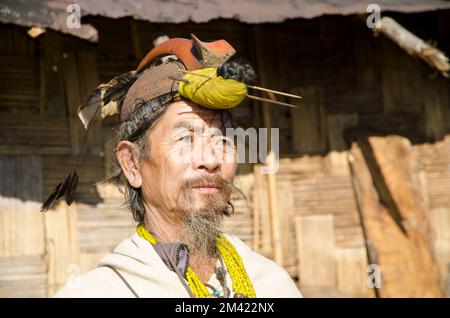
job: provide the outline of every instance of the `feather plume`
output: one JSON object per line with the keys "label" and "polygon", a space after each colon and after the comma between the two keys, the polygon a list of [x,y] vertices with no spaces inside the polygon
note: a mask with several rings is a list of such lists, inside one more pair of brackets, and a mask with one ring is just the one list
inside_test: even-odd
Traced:
{"label": "feather plume", "polygon": [[[78,109],[77,113],[85,128],[88,129],[98,116],[100,113],[103,118],[120,112],[120,108],[128,90],[138,77],[135,76],[135,71],[131,71],[115,77],[109,82],[100,85],[90,93],[86,100]],[[103,110],[104,107],[109,107],[105,110]]]}
{"label": "feather plume", "polygon": [[78,176],[76,170],[74,170],[66,176],[63,182],[60,182],[54,189],[44,202],[41,207],[41,211],[46,211],[52,208],[57,200],[65,196],[65,200],[68,205],[72,204],[74,200],[74,194],[78,184]]}
{"label": "feather plume", "polygon": [[[118,76],[107,83],[100,85],[90,93],[86,100],[78,109],[77,113],[85,128],[87,130],[99,115],[103,118],[113,115],[120,112],[120,108],[128,90],[136,79],[134,70]],[[64,180],[57,185],[41,206],[41,211],[45,211],[51,209],[60,198],[64,197],[67,204],[70,205],[74,200],[74,196],[78,183],[78,176],[76,170],[74,170],[66,176]]]}

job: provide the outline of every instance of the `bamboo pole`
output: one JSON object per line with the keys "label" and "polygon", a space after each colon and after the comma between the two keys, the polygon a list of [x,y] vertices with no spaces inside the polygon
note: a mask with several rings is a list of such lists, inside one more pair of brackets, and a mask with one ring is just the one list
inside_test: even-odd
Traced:
{"label": "bamboo pole", "polygon": [[382,17],[374,30],[376,35],[381,33],[398,45],[410,55],[418,57],[432,67],[440,72],[444,77],[448,77],[448,73],[450,70],[449,60],[445,53],[432,45],[424,41],[409,31],[399,24],[393,19],[389,17]]}
{"label": "bamboo pole", "polygon": [[[272,227],[273,241],[275,261],[282,267],[284,262],[283,253],[282,240],[281,229],[280,214],[277,194],[276,189],[276,182],[275,175],[272,173],[267,174],[268,184],[270,211]],[[267,163],[270,167],[276,159],[273,151],[270,151],[267,159]]]}

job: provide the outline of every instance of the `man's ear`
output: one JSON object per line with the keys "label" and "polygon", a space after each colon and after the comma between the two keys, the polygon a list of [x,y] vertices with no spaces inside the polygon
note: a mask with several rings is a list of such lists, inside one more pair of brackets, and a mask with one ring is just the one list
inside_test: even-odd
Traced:
{"label": "man's ear", "polygon": [[129,141],[120,141],[117,146],[116,150],[116,154],[117,160],[120,166],[122,171],[127,179],[130,185],[134,188],[140,188],[142,185],[142,179],[141,174],[139,168],[139,164],[138,151],[137,146],[133,143]]}

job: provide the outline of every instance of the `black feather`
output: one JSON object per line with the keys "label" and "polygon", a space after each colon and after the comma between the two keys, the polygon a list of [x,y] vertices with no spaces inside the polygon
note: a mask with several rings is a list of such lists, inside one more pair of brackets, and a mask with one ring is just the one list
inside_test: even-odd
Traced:
{"label": "black feather", "polygon": [[257,77],[255,72],[251,65],[245,60],[241,57],[233,56],[226,62],[222,66],[217,69],[217,76],[221,76],[226,79],[232,79],[249,85],[255,83]]}
{"label": "black feather", "polygon": [[70,205],[73,203],[74,199],[75,192],[79,181],[79,178],[76,171],[73,171],[73,172],[70,179],[68,184],[67,189],[65,192],[65,199],[67,204]]}
{"label": "black feather", "polygon": [[52,192],[44,202],[41,207],[40,211],[46,211],[52,208],[57,200],[64,196],[67,204],[70,205],[74,200],[74,194],[76,190],[78,183],[78,176],[76,170],[75,170],[66,176],[63,182],[61,182],[56,186]]}

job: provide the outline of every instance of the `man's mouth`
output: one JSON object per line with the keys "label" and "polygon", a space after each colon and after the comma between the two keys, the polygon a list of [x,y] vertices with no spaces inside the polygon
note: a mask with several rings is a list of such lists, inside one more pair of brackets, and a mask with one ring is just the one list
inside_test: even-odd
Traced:
{"label": "man's mouth", "polygon": [[192,188],[199,191],[206,193],[214,193],[220,191],[221,187],[219,185],[212,183],[204,183],[206,184],[202,184],[194,186]]}

